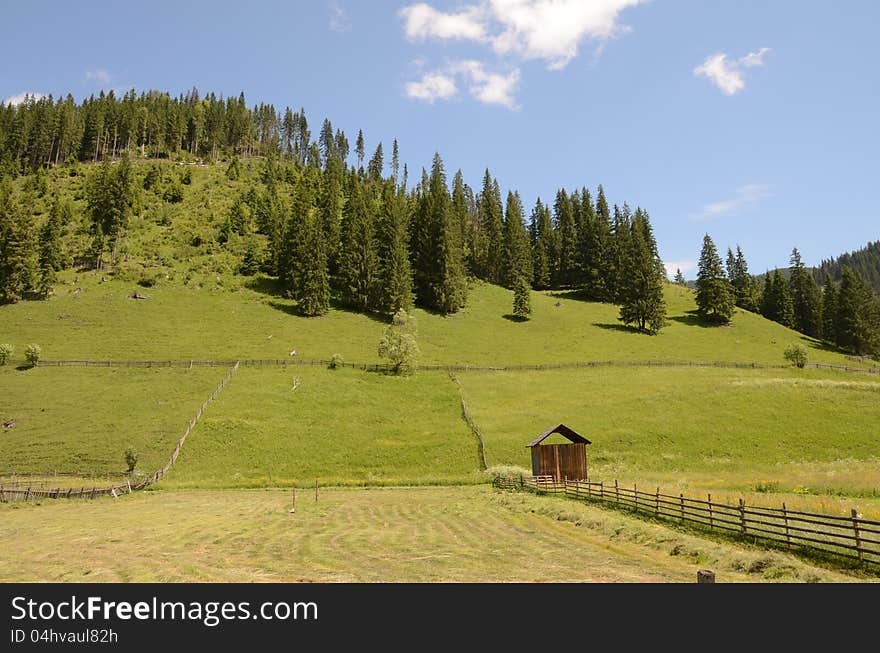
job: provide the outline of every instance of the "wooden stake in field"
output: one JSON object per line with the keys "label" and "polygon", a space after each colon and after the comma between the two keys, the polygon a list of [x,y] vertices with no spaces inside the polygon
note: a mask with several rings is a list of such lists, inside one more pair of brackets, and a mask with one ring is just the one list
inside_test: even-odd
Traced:
{"label": "wooden stake in field", "polygon": [[315,485],[315,502],[319,501],[318,500],[318,481],[316,478]]}
{"label": "wooden stake in field", "polygon": [[296,512],[296,491],[294,487],[292,490],[292,507],[289,512],[291,514]]}

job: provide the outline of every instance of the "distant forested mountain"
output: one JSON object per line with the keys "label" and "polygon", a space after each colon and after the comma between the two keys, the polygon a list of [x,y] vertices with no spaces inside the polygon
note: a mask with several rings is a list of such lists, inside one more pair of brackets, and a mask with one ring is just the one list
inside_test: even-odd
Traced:
{"label": "distant forested mountain", "polygon": [[864,248],[827,260],[823,260],[820,265],[814,269],[814,275],[819,285],[824,285],[829,277],[836,282],[841,280],[842,267],[847,266],[860,274],[868,283],[876,294],[880,295],[880,240],[868,244]]}

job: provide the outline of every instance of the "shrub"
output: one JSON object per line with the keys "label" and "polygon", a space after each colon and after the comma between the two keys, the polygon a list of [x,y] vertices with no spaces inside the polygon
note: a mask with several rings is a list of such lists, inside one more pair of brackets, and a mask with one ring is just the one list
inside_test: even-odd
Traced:
{"label": "shrub", "polygon": [[39,361],[41,354],[41,347],[38,345],[33,343],[28,345],[25,350],[25,359],[31,366],[36,367]]}
{"label": "shrub", "polygon": [[139,456],[137,450],[132,446],[130,446],[125,450],[124,457],[127,467],[127,472],[131,474],[134,470],[137,464]]}
{"label": "shrub", "polygon": [[181,182],[185,185],[191,185],[192,181],[192,173],[191,168],[187,167],[181,176]]}
{"label": "shrub", "polygon": [[808,356],[806,348],[799,344],[795,344],[788,347],[784,352],[784,358],[798,368],[804,368],[808,360]]}
{"label": "shrub", "polygon": [[183,201],[184,195],[184,191],[182,186],[178,181],[177,183],[173,183],[166,188],[163,194],[163,199],[169,203],[179,203]]}
{"label": "shrub", "polygon": [[415,338],[415,320],[405,311],[401,308],[394,316],[391,324],[386,329],[378,347],[378,353],[380,357],[390,359],[392,370],[396,375],[405,375],[412,374],[415,370],[420,351]]}
{"label": "shrub", "polygon": [[5,344],[0,344],[0,366],[6,365],[11,358],[14,351],[14,345],[3,343]]}
{"label": "shrub", "polygon": [[338,369],[342,366],[344,361],[342,356],[336,352],[331,358],[329,362],[328,369]]}

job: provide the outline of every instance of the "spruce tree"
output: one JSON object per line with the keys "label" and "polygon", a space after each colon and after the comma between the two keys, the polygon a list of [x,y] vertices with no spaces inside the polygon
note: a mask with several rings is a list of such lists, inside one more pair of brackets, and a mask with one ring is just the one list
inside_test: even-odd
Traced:
{"label": "spruce tree", "polygon": [[381,307],[384,312],[394,314],[401,310],[409,311],[413,301],[412,274],[408,248],[408,221],[407,200],[404,189],[397,187],[393,182],[385,184],[384,191],[383,212],[379,227],[380,239],[380,269]]}
{"label": "spruce tree", "polygon": [[460,228],[456,222],[452,211],[450,194],[447,186],[444,166],[439,154],[435,153],[430,180],[429,191],[431,206],[431,222],[436,236],[437,276],[432,281],[431,296],[434,307],[446,313],[454,313],[465,305],[467,296],[467,284],[462,257],[462,249],[460,239]]}
{"label": "spruce tree", "polygon": [[710,236],[705,234],[703,241],[696,284],[696,300],[699,315],[711,322],[725,324],[730,322],[734,308],[733,294],[715,245]]}
{"label": "spruce tree", "polygon": [[764,317],[790,328],[794,328],[794,311],[792,294],[788,282],[778,268],[772,274],[768,272],[765,278],[765,285],[761,308],[761,312]]}
{"label": "spruce tree", "polygon": [[531,313],[531,309],[530,294],[531,290],[528,280],[523,276],[519,276],[513,284],[514,297],[512,314],[516,317],[522,320],[528,319]]}
{"label": "spruce tree", "polygon": [[575,282],[578,266],[577,237],[577,230],[573,206],[570,198],[564,189],[558,191],[554,205],[554,214],[557,232],[558,252],[558,259],[556,265],[556,273],[555,286],[571,287]]}
{"label": "spruce tree", "polygon": [[602,243],[601,249],[598,253],[600,264],[600,269],[599,279],[595,281],[597,289],[601,296],[597,295],[595,298],[610,302],[614,301],[614,291],[616,280],[615,252],[613,246],[613,228],[611,214],[602,184],[598,186],[595,212],[596,216],[597,242]]}
{"label": "spruce tree", "polygon": [[737,244],[736,253],[732,260],[729,255],[728,262],[731,283],[733,288],[735,303],[738,307],[754,312],[759,311],[759,304],[756,297],[756,290],[754,280],[748,271],[748,266],[741,247]]}
{"label": "spruce tree", "polygon": [[501,200],[497,182],[493,180],[488,169],[486,169],[478,207],[479,221],[483,237],[480,268],[481,278],[491,283],[500,285],[503,281],[503,224]]}
{"label": "spruce tree", "polygon": [[822,338],[825,342],[836,344],[837,340],[837,335],[836,328],[838,320],[838,297],[837,286],[830,278],[826,278],[826,282],[823,288],[822,298],[823,302],[822,309]]}
{"label": "spruce tree", "polygon": [[553,238],[552,221],[549,208],[544,205],[539,197],[531,215],[530,228],[533,274],[532,284],[535,289],[541,290],[549,288],[552,280],[551,275],[553,255]]}
{"label": "spruce tree", "polygon": [[857,355],[880,355],[880,304],[863,277],[855,272],[848,266],[842,266],[841,271],[841,282],[837,299],[838,306],[837,310],[836,341],[838,346]]}
{"label": "spruce tree", "polygon": [[622,208],[615,205],[613,211],[614,215],[606,262],[608,269],[605,282],[606,286],[607,301],[614,303],[621,303],[621,299],[626,271],[626,260],[631,234],[631,227],[632,215],[628,206],[625,202]]}
{"label": "spruce tree", "polygon": [[795,247],[792,252],[790,261],[791,267],[790,287],[793,299],[794,319],[794,325],[797,330],[812,337],[819,337],[821,330],[821,298],[818,287],[811,271],[805,267],[798,249]]}
{"label": "spruce tree", "polygon": [[472,230],[473,226],[468,205],[468,188],[464,182],[462,173],[459,169],[454,176],[451,200],[451,207],[453,223],[459,232],[459,240],[462,252],[462,262],[466,275],[475,271],[475,265],[472,247],[473,243]]}
{"label": "spruce tree", "polygon": [[330,276],[338,275],[341,243],[341,229],[343,169],[343,163],[341,159],[335,158],[328,163],[327,168],[320,180],[320,193],[318,201],[318,208],[325,242]]}
{"label": "spruce tree", "polygon": [[504,285],[511,289],[515,288],[517,282],[521,279],[530,280],[532,276],[532,264],[530,252],[528,235],[525,228],[522,202],[518,193],[508,192],[504,228]]}
{"label": "spruce tree", "polygon": [[666,306],[663,295],[665,276],[665,269],[658,253],[656,243],[647,213],[637,208],[631,227],[631,234],[626,243],[624,272],[621,293],[620,320],[626,324],[635,324],[638,330],[650,334],[655,334],[666,325]]}
{"label": "spruce tree", "polygon": [[38,294],[43,297],[48,297],[51,292],[57,277],[56,272],[64,269],[66,260],[61,239],[61,233],[63,224],[66,220],[65,216],[69,216],[70,210],[69,204],[62,202],[60,198],[56,197],[52,205],[48,220],[40,231],[39,244],[39,271]]}
{"label": "spruce tree", "polygon": [[367,174],[369,179],[374,182],[380,182],[382,178],[384,166],[383,144],[380,142],[377,147],[372,158],[368,164]]}
{"label": "spruce tree", "polygon": [[15,196],[9,183],[5,181],[0,190],[0,296],[5,303],[17,303],[34,289],[34,278],[36,259],[36,245],[32,232],[32,226],[26,212]]}
{"label": "spruce tree", "polygon": [[365,145],[364,138],[362,130],[359,129],[357,138],[356,143],[356,148],[357,166],[358,170],[362,169],[365,156]]}
{"label": "spruce tree", "polygon": [[676,273],[674,277],[673,283],[680,286],[685,287],[687,286],[687,283],[680,269],[681,268],[676,268]]}
{"label": "spruce tree", "polygon": [[376,248],[374,220],[368,209],[366,191],[358,176],[353,174],[350,180],[349,198],[344,210],[341,228],[342,247],[340,266],[340,280],[344,297],[349,304],[359,310],[365,311],[375,308],[377,296],[379,264]]}

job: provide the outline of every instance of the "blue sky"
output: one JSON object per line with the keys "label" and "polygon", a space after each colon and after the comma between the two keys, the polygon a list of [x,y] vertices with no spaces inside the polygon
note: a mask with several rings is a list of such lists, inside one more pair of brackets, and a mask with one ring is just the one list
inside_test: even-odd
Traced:
{"label": "blue sky", "polygon": [[687,268],[698,258],[703,233],[709,233],[721,249],[741,243],[753,273],[784,264],[796,244],[809,264],[880,239],[874,196],[880,174],[880,76],[877,72],[880,3],[868,1],[638,0],[483,0],[408,2],[342,0],[306,2],[162,2],[5,3],[2,22],[0,100],[27,93],[88,95],[109,88],[163,89],[175,94],[192,87],[229,95],[244,91],[249,101],[305,108],[316,132],[324,116],[353,136],[363,128],[369,149],[398,137],[403,160],[415,174],[439,150],[451,173],[461,167],[467,181],[476,188],[487,165],[505,189],[518,189],[529,209],[538,195],[551,202],[557,188],[604,185],[610,201],[643,206],[650,212],[664,261]]}

